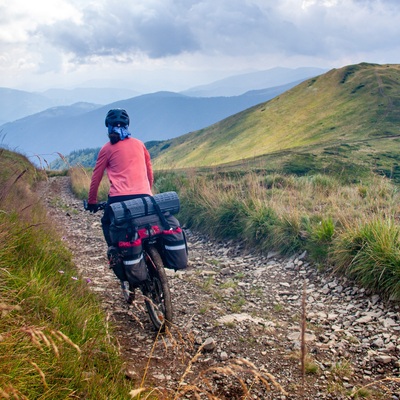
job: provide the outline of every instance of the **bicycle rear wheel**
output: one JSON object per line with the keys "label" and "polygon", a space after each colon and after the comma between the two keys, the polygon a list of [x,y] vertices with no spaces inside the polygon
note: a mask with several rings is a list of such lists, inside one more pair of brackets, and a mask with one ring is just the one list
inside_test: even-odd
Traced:
{"label": "bicycle rear wheel", "polygon": [[172,309],[171,296],[168,281],[162,260],[157,250],[154,246],[150,246],[146,249],[147,255],[146,261],[148,268],[150,277],[150,281],[146,283],[143,289],[143,293],[145,296],[145,304],[152,323],[157,330],[162,331],[172,323],[173,314]]}

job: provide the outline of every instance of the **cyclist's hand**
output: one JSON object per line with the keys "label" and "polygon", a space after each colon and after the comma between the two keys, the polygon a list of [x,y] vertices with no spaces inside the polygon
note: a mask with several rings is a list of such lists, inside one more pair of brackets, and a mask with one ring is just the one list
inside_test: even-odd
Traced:
{"label": "cyclist's hand", "polygon": [[99,209],[99,208],[98,204],[92,204],[88,203],[86,209],[92,213],[96,213]]}

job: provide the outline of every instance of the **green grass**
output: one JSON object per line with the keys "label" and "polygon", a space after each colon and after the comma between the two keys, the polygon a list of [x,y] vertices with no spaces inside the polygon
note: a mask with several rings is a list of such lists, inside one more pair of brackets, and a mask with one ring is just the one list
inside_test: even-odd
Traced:
{"label": "green grass", "polygon": [[[180,168],[201,168],[208,171],[247,170],[259,170],[269,174],[275,173],[300,176],[318,174],[334,176],[344,183],[354,183],[367,178],[371,172],[384,175],[400,184],[400,65],[383,65],[362,63],[333,70],[304,82],[271,100],[229,117],[209,127],[167,141],[149,143],[155,169],[176,170]],[[93,167],[98,148],[71,153],[71,157],[87,166],[86,161],[91,158]],[[172,189],[173,182],[160,179],[160,186]]]}
{"label": "green grass", "polygon": [[310,229],[310,233],[309,240],[306,247],[312,259],[319,263],[324,261],[328,259],[329,255],[329,251],[332,246],[332,242],[335,234],[336,228],[335,220],[334,222],[332,215],[327,218],[322,218],[314,227]]}
{"label": "green grass", "polygon": [[75,398],[96,399],[126,399],[133,384],[124,379],[123,366],[118,349],[118,345],[112,337],[112,331],[96,297],[88,290],[88,283],[79,274],[72,262],[71,255],[64,246],[55,226],[46,216],[46,212],[32,192],[32,188],[39,179],[45,179],[45,175],[34,168],[24,157],[3,150],[0,155],[1,184],[0,197],[0,366],[0,397],[9,398],[49,399]]}
{"label": "green grass", "polygon": [[336,264],[338,270],[358,281],[364,286],[376,291],[378,290],[388,297],[394,300],[400,300],[400,227],[394,219],[390,218],[376,218],[366,221],[361,221],[354,226],[348,227],[344,232],[337,240],[337,245],[333,253],[333,259]]}

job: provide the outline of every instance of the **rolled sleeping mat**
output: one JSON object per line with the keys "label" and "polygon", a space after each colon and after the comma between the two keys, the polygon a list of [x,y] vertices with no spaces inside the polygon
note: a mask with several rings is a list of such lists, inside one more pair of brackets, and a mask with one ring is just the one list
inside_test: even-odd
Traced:
{"label": "rolled sleeping mat", "polygon": [[[127,217],[136,218],[149,215],[157,214],[157,210],[149,197],[138,198],[130,200],[110,204],[112,217],[115,221],[115,223],[122,223]],[[179,198],[176,192],[171,191],[154,195],[153,197],[160,208],[161,212],[164,213],[168,212],[171,214],[175,214],[179,212],[180,208],[180,203]]]}

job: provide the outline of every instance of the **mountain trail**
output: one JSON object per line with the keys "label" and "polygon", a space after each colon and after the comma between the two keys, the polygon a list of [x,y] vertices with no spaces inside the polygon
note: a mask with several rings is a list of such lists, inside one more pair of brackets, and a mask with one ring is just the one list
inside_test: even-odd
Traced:
{"label": "mountain trail", "polygon": [[[400,323],[399,305],[392,303],[385,303],[376,295],[369,294],[349,281],[318,271],[307,259],[307,254],[303,253],[290,258],[282,258],[276,253],[261,255],[247,251],[239,242],[217,242],[193,232],[187,231],[190,262],[189,268],[181,273],[168,270],[174,313],[174,324],[169,333],[161,334],[155,332],[146,313],[142,296],[138,292],[134,303],[130,307],[125,303],[117,280],[108,266],[105,243],[100,224],[101,213],[91,214],[83,210],[82,202],[73,197],[68,176],[51,178],[38,189],[51,217],[57,224],[67,247],[71,250],[81,279],[86,279],[91,290],[97,294],[113,328],[126,366],[126,376],[133,381],[133,386],[153,387],[160,399],[195,398],[192,391],[197,389],[204,394],[207,390],[219,399],[349,399],[368,395],[374,399],[400,399],[399,377]],[[304,339],[307,355],[304,361],[304,377],[301,368],[301,332],[303,303],[305,304],[306,324]]]}

